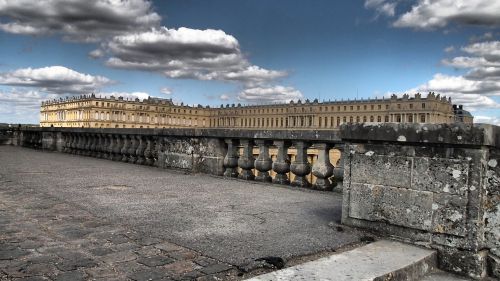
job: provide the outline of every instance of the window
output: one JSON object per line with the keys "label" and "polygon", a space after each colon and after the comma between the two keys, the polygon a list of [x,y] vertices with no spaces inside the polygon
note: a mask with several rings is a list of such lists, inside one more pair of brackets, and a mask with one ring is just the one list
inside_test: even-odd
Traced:
{"label": "window", "polygon": [[379,103],[378,108],[380,111],[381,109],[381,105]]}
{"label": "window", "polygon": [[370,116],[370,122],[374,122],[374,117],[372,116]]}
{"label": "window", "polygon": [[413,109],[413,104],[409,104],[409,108],[412,109]]}
{"label": "window", "polygon": [[425,114],[420,114],[420,121],[421,123],[425,123],[426,121]]}
{"label": "window", "polygon": [[389,116],[385,116],[385,122],[389,122]]}
{"label": "window", "polygon": [[365,116],[363,116],[363,122],[366,123],[367,121],[367,117]]}
{"label": "window", "polygon": [[410,115],[408,117],[408,122],[413,123],[413,117],[414,116]]}
{"label": "window", "polygon": [[381,116],[378,116],[377,118],[377,122],[381,122]]}
{"label": "window", "polygon": [[425,103],[422,103],[422,109],[425,109]]}

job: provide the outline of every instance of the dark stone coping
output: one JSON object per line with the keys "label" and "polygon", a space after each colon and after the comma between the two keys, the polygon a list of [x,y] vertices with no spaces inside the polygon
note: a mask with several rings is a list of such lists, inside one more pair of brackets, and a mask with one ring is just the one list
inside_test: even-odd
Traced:
{"label": "dark stone coping", "polygon": [[314,142],[325,142],[339,144],[347,141],[370,142],[380,142],[407,143],[433,145],[484,146],[500,147],[500,127],[495,125],[483,124],[468,125],[464,124],[409,124],[386,123],[382,124],[362,124],[342,125],[340,130],[273,130],[231,129],[192,129],[188,128],[178,129],[116,128],[58,128],[54,127],[34,128],[20,128],[25,131],[76,133],[123,134],[186,137],[198,137],[228,139],[257,139],[280,140],[302,140]]}
{"label": "dark stone coping", "polygon": [[42,128],[21,128],[22,131],[60,132],[65,133],[88,133],[111,134],[155,135],[156,136],[192,137],[220,138],[223,139],[257,139],[280,140],[291,140],[322,141],[330,143],[342,143],[338,130],[252,130],[230,129],[162,129],[128,128],[67,128],[46,127]]}
{"label": "dark stone coping", "polygon": [[485,124],[475,124],[471,125],[463,124],[407,124],[385,123],[376,125],[357,124],[351,125],[342,125],[339,133],[343,141],[378,142],[413,143],[439,145],[476,146],[487,146],[500,147],[500,126]]}

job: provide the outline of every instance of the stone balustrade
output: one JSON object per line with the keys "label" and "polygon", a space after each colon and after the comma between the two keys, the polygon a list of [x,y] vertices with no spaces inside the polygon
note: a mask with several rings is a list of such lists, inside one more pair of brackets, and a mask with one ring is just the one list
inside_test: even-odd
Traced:
{"label": "stone balustrade", "polygon": [[316,189],[330,191],[342,180],[342,168],[338,166],[337,159],[329,159],[334,150],[338,151],[342,149],[342,144],[337,136],[337,131],[328,132],[302,131],[297,135],[292,132],[282,131],[237,131],[217,129],[208,130],[198,129],[90,129],[58,128],[27,128],[20,131],[23,146],[60,151],[66,153],[134,164],[155,166],[165,168],[176,168],[234,178]]}

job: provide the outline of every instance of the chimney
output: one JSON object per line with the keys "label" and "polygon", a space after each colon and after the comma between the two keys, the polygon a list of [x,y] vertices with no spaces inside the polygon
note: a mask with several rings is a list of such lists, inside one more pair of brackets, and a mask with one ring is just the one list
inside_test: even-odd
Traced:
{"label": "chimney", "polygon": [[462,110],[463,109],[463,105],[459,105],[459,109]]}

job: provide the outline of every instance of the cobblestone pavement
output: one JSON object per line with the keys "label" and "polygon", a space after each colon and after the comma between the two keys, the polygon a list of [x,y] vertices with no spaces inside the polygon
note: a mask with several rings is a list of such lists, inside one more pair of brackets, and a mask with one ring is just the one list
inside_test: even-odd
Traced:
{"label": "cobblestone pavement", "polygon": [[[185,175],[170,171],[97,159],[4,146],[0,148],[0,280],[226,280],[241,279],[240,272],[256,258],[274,254],[285,258],[337,248],[358,241],[360,234],[350,229],[340,232],[335,225],[339,218],[339,194],[303,191],[215,178],[204,175]],[[291,209],[270,208],[266,197],[279,204],[285,198],[296,204]],[[312,212],[297,202],[304,202],[312,206],[311,200],[317,200]],[[318,213],[317,208],[323,210],[328,206],[332,214]],[[202,185],[201,189],[184,190],[192,185]],[[255,192],[265,193],[263,197],[255,195]],[[243,203],[258,200],[255,205]],[[227,204],[226,208],[219,209],[221,203]],[[290,209],[306,215],[299,216]],[[221,201],[216,198],[229,196]],[[248,220],[241,226],[242,219]],[[308,219],[313,213],[317,216]],[[222,192],[221,188],[231,193]]]}

